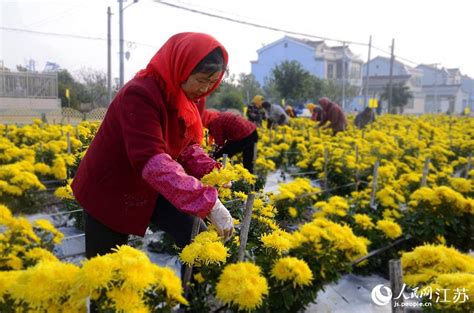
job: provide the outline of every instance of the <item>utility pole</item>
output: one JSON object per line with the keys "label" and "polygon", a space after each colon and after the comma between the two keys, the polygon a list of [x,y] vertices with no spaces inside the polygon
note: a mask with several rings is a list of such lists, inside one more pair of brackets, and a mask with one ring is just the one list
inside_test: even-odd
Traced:
{"label": "utility pole", "polygon": [[119,4],[119,57],[120,61],[119,62],[120,64],[119,69],[120,67],[119,87],[121,88],[124,84],[124,34],[123,15],[123,11],[127,8],[135,3],[136,3],[140,0],[133,0],[133,2],[125,7],[123,7],[123,2],[127,0],[118,0]]}
{"label": "utility pole", "polygon": [[121,88],[124,84],[124,41],[123,34],[124,36],[123,23],[123,0],[118,0],[119,4],[119,88]]}
{"label": "utility pole", "polygon": [[343,42],[342,53],[342,108],[345,109],[345,78],[346,74],[345,67],[346,60],[345,59],[345,42]]}
{"label": "utility pole", "polygon": [[108,22],[107,26],[108,30],[107,41],[107,82],[108,100],[108,104],[110,104],[112,96],[111,77],[112,73],[111,72],[111,18],[112,14],[111,11],[111,7],[109,6],[107,10]]}
{"label": "utility pole", "polygon": [[367,107],[368,105],[368,94],[369,78],[370,66],[371,50],[372,40],[372,36],[369,37],[369,41],[368,58],[366,68],[366,77],[364,95],[364,107]]}
{"label": "utility pole", "polygon": [[438,102],[438,65],[440,63],[435,63],[434,66],[434,104],[434,112],[439,112],[437,111],[441,109],[440,108],[438,104],[439,100]]}
{"label": "utility pole", "polygon": [[393,75],[394,55],[394,39],[392,39],[391,51],[390,68],[389,76],[388,101],[388,113],[391,113],[392,105],[392,99],[393,79]]}

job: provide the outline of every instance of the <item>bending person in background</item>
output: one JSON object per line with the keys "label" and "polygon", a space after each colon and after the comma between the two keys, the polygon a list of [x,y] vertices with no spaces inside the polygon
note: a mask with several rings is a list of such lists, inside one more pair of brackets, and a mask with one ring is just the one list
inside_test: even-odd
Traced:
{"label": "bending person in background", "polygon": [[258,133],[256,127],[256,125],[240,116],[239,115],[227,112],[221,112],[205,110],[202,118],[204,127],[208,129],[211,136],[218,147],[213,156],[216,160],[226,154],[231,157],[241,152],[243,153],[243,165],[250,173],[254,173],[254,161],[255,145],[258,140]]}
{"label": "bending person in background", "polygon": [[247,116],[248,120],[254,123],[258,126],[262,126],[262,122],[265,118],[265,113],[262,109],[262,104],[264,100],[264,97],[260,95],[256,95],[252,100],[251,104],[248,106],[247,111]]}
{"label": "bending person in background", "polygon": [[333,131],[333,135],[335,135],[339,132],[345,130],[347,125],[347,121],[344,114],[342,110],[337,103],[333,103],[328,97],[323,97],[318,101],[322,108],[322,117],[318,127],[331,128]]}
{"label": "bending person in background", "polygon": [[267,128],[271,128],[274,124],[280,125],[284,125],[289,123],[289,118],[282,107],[278,105],[274,104],[270,104],[269,102],[265,101],[261,104],[267,113]]}
{"label": "bending person in background", "polygon": [[310,104],[307,104],[307,109],[310,111],[311,115],[311,120],[316,121],[321,121],[322,115],[322,108],[312,103],[308,103]]}
{"label": "bending person in background", "polygon": [[354,123],[359,129],[363,129],[367,125],[375,121],[375,113],[372,108],[366,107],[363,111],[357,114],[355,118]]}
{"label": "bending person in background", "polygon": [[285,108],[285,111],[287,115],[291,118],[295,118],[296,117],[296,113],[292,106],[291,105],[287,105]]}
{"label": "bending person in background", "polygon": [[[225,72],[228,57],[225,48],[213,37],[200,33],[180,33],[171,37],[152,58],[146,68],[142,70],[121,89],[110,105],[98,132],[81,162],[72,184],[73,194],[84,209],[86,252],[88,258],[108,253],[118,245],[127,244],[129,234],[143,236],[150,222],[171,235],[178,246],[183,247],[190,242],[193,220],[193,216],[210,219],[221,236],[227,238],[233,233],[233,219],[219,199],[216,188],[203,185],[198,179],[215,168],[216,162],[206,154],[200,146],[203,130],[200,114],[204,109],[204,98],[218,87]],[[201,230],[205,229],[205,225],[201,225]]]}

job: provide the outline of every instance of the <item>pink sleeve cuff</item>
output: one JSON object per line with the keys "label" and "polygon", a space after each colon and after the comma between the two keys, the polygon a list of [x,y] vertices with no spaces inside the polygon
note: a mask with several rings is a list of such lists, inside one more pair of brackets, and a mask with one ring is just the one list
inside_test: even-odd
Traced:
{"label": "pink sleeve cuff", "polygon": [[195,177],[199,179],[205,175],[211,172],[214,168],[218,167],[218,163],[209,156],[206,153],[200,145],[194,144],[184,149],[184,150],[178,158],[178,162],[182,165],[188,174]]}
{"label": "pink sleeve cuff", "polygon": [[198,179],[188,175],[180,164],[175,161],[166,153],[162,153],[154,156],[147,162],[142,172],[142,178],[146,181],[165,198],[178,209],[188,214],[199,216],[201,218],[205,218],[210,212],[217,200],[217,190],[212,187],[203,185]]}

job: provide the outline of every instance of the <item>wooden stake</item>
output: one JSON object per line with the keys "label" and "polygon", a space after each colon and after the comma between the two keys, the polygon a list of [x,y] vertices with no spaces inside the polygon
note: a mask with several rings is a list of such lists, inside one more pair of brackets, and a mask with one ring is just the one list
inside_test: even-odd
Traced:
{"label": "wooden stake", "polygon": [[327,170],[328,164],[328,151],[327,147],[324,147],[323,158],[324,156],[324,181],[323,186],[324,190],[327,190],[328,188],[328,168]]}
{"label": "wooden stake", "polygon": [[70,133],[68,132],[66,133],[67,145],[67,154],[71,154],[71,142]]}
{"label": "wooden stake", "polygon": [[420,186],[423,187],[425,187],[427,184],[427,178],[429,170],[430,160],[430,159],[428,156],[425,160],[425,162],[423,170],[421,182]]}
{"label": "wooden stake", "polygon": [[392,313],[404,313],[403,301],[404,303],[403,295],[399,296],[402,291],[403,287],[402,269],[400,259],[393,259],[389,261],[389,266],[390,282],[392,293]]}
{"label": "wooden stake", "polygon": [[355,181],[356,185],[355,186],[355,190],[358,191],[359,185],[359,149],[356,143],[355,146],[355,160],[356,166],[355,177]]}
{"label": "wooden stake", "polygon": [[468,175],[471,169],[472,165],[472,153],[470,153],[468,157],[468,161],[466,165],[466,171],[464,176],[466,177],[464,178],[468,178]]}
{"label": "wooden stake", "polygon": [[225,168],[228,160],[228,156],[227,154],[223,154],[223,160],[222,167]]}
{"label": "wooden stake", "polygon": [[[252,163],[252,174],[254,174],[256,170],[256,162],[258,153],[257,148],[258,145],[256,141],[254,144],[253,158]],[[256,186],[253,186],[253,191],[255,187]]]}
{"label": "wooden stake", "polygon": [[375,205],[375,201],[377,189],[378,179],[378,174],[379,160],[377,160],[374,166],[373,175],[372,189],[371,193],[370,206],[372,209],[376,209]]}
{"label": "wooden stake", "polygon": [[255,198],[255,194],[256,193],[252,192],[247,196],[246,206],[245,207],[244,216],[240,233],[240,243],[238,255],[238,260],[239,262],[244,260],[245,250],[248,238],[249,229],[252,215],[253,205]]}
{"label": "wooden stake", "polygon": [[[183,286],[185,297],[186,297],[189,290],[189,283],[191,280],[192,273],[193,267],[191,266],[186,266],[186,267],[183,279]],[[202,220],[198,217],[194,217],[193,220],[192,230],[191,235],[190,242],[192,242],[199,232],[201,221]]]}

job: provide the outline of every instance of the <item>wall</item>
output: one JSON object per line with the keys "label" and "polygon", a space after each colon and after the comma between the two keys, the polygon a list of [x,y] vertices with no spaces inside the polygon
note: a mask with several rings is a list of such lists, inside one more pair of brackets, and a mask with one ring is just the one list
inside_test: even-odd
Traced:
{"label": "wall", "polygon": [[290,61],[294,60],[299,62],[305,70],[309,71],[313,75],[320,78],[324,78],[324,63],[320,60],[316,60],[314,56],[314,49],[311,47],[285,37],[263,48],[258,51],[258,61],[252,61],[251,68],[252,74],[254,75],[262,87],[264,84],[265,78],[270,76],[273,68],[285,61]]}
{"label": "wall", "polygon": [[8,98],[0,97],[0,110],[4,111],[7,110],[22,110],[26,109],[34,111],[46,111],[57,110],[61,108],[61,103],[59,98],[52,99],[48,99],[26,98]]}

